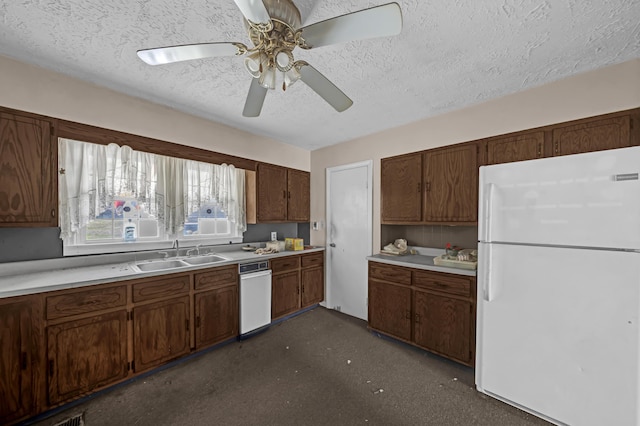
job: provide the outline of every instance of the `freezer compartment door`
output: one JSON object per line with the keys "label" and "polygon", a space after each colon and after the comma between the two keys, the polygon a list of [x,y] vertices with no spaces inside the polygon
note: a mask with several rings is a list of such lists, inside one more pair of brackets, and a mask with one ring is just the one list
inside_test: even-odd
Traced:
{"label": "freezer compartment door", "polygon": [[479,241],[590,247],[640,249],[640,147],[620,149],[480,167],[479,208]]}
{"label": "freezer compartment door", "polygon": [[640,421],[638,416],[639,380],[639,343],[640,257],[639,253],[485,244],[480,244],[479,251],[478,289],[476,383],[478,390],[562,423],[574,425],[638,425]]}

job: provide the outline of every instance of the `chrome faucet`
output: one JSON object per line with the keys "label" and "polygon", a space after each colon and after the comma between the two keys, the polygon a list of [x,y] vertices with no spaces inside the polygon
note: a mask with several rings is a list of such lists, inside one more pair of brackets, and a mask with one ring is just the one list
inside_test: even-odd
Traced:
{"label": "chrome faucet", "polygon": [[178,239],[175,239],[173,243],[172,249],[175,249],[175,257],[178,257],[179,255],[179,243]]}
{"label": "chrome faucet", "polygon": [[186,253],[187,256],[190,256],[195,253],[196,253],[199,257],[201,253],[200,250],[201,245],[199,244],[194,248],[189,249]]}

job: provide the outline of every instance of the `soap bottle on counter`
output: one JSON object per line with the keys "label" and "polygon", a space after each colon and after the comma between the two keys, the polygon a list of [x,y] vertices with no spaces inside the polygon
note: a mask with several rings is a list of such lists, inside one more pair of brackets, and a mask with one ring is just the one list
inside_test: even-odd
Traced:
{"label": "soap bottle on counter", "polygon": [[123,237],[125,242],[132,242],[136,241],[137,237],[137,231],[136,224],[131,220],[133,219],[128,219],[128,222],[125,224],[123,233]]}

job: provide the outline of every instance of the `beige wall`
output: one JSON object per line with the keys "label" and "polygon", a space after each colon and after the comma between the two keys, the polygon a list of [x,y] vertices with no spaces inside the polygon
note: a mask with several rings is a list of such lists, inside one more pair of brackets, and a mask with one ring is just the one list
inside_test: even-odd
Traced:
{"label": "beige wall", "polygon": [[0,106],[41,114],[181,144],[308,171],[310,164],[309,151],[245,132],[222,124],[216,123],[126,95],[92,84],[57,73],[0,56]]}
{"label": "beige wall", "polygon": [[[325,221],[325,168],[366,160],[373,160],[374,189],[373,212],[374,221],[373,252],[377,253],[380,248],[380,158],[472,140],[611,112],[640,107],[640,60],[635,60],[573,77],[474,106],[315,151],[311,152],[311,221]],[[324,230],[311,232],[311,244],[324,245],[325,237]]]}

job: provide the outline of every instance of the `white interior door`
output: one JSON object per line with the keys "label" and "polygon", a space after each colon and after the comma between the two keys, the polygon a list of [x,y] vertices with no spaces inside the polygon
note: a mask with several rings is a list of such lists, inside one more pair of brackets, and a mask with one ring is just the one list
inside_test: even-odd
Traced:
{"label": "white interior door", "polygon": [[361,319],[367,320],[367,256],[371,255],[372,237],[372,161],[367,161],[338,167],[328,168],[326,176],[327,198],[326,258],[327,262],[327,306]]}

